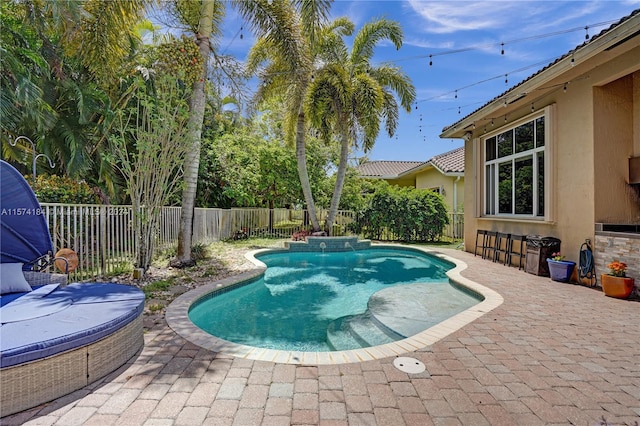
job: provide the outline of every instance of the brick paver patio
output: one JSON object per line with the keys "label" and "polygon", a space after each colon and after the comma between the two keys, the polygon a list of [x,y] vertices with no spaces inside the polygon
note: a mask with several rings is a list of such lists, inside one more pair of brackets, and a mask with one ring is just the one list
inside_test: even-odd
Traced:
{"label": "brick paver patio", "polygon": [[392,365],[393,358],[349,364],[312,366],[292,365],[232,358],[197,347],[181,338],[165,325],[160,325],[145,334],[145,347],[138,357],[100,382],[45,405],[2,419],[1,424],[58,425],[346,425],[556,425],[640,424],[640,302],[611,299],[594,289],[555,282],[481,259],[465,252],[441,250],[446,254],[466,262],[469,267],[461,275],[499,292],[504,298],[504,303],[486,315],[429,347],[404,355],[417,358],[426,364],[427,372],[412,375],[401,372]]}

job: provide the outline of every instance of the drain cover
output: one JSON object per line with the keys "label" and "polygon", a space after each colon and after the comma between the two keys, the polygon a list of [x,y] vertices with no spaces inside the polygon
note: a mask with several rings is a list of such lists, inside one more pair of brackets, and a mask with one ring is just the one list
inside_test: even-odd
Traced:
{"label": "drain cover", "polygon": [[409,357],[397,357],[393,362],[394,366],[401,371],[411,374],[423,373],[426,369],[425,365],[417,359]]}

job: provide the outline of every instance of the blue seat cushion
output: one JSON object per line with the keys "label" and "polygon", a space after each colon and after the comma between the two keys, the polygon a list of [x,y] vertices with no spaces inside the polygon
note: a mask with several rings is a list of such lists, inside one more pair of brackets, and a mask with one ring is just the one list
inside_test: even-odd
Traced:
{"label": "blue seat cushion", "polygon": [[[0,308],[0,367],[3,368],[43,358],[93,343],[113,333],[133,320],[143,312],[145,294],[135,287],[109,283],[76,283],[56,290],[40,298],[20,298]],[[7,315],[12,322],[3,320],[2,310],[6,310]],[[25,313],[20,313],[20,306],[24,307]],[[55,309],[48,308],[48,301]]]}

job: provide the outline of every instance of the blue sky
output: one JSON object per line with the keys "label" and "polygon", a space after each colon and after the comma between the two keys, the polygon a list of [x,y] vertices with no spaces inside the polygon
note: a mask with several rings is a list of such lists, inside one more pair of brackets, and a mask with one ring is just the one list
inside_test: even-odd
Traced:
{"label": "blue sky", "polygon": [[[404,44],[399,51],[390,44],[379,45],[374,58],[374,63],[390,62],[402,68],[416,86],[417,100],[410,113],[402,113],[396,135],[390,138],[382,131],[373,149],[365,155],[371,160],[393,160],[426,161],[435,155],[463,146],[462,140],[439,139],[442,128],[469,114],[509,88],[515,85],[558,57],[585,41],[585,35],[593,36],[619,19],[640,7],[640,0],[578,1],[471,1],[377,0],[336,0],[332,8],[332,17],[348,16],[355,24],[357,30],[366,22],[382,17],[400,22],[404,32]],[[242,61],[253,40],[248,30],[244,30],[242,40],[237,36],[243,22],[229,9],[220,46]],[[364,156],[359,151],[357,157]]]}

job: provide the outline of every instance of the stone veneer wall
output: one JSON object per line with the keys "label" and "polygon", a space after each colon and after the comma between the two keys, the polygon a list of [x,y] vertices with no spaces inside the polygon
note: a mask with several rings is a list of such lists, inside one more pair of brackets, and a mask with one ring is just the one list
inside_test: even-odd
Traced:
{"label": "stone veneer wall", "polygon": [[[360,250],[369,248],[371,244],[371,240],[358,240],[358,236],[325,237],[315,237],[311,236],[305,241],[295,241],[285,242],[285,246],[292,252],[339,252],[355,250]],[[324,242],[324,250],[320,245]]]}
{"label": "stone veneer wall", "polygon": [[595,243],[593,248],[594,254],[594,261],[598,283],[600,285],[600,275],[608,273],[607,264],[615,260],[626,263],[628,267],[627,272],[627,276],[635,278],[636,288],[640,283],[640,235],[636,234],[632,234],[600,231],[595,234]]}

